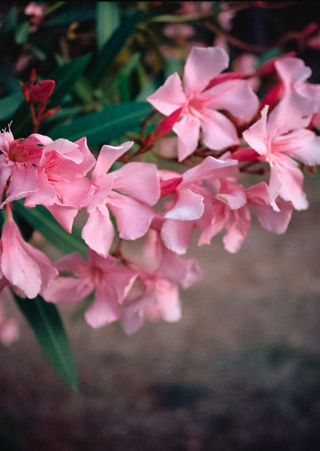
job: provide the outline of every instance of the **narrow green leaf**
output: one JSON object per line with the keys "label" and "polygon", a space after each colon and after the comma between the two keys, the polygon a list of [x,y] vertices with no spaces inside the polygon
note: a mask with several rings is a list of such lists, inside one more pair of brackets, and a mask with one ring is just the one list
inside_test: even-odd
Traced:
{"label": "narrow green leaf", "polygon": [[105,75],[110,65],[117,54],[121,49],[124,45],[129,37],[133,32],[137,24],[141,19],[143,15],[142,11],[138,10],[128,18],[125,18],[122,23],[113,33],[110,38],[105,44],[94,60],[90,75],[89,75],[91,80],[94,85],[100,81]]}
{"label": "narrow green leaf", "polygon": [[125,132],[130,131],[139,126],[140,123],[151,110],[151,106],[145,102],[130,102],[106,107],[103,111],[95,113],[91,113],[74,120],[68,124],[58,125],[50,130],[49,135],[54,139],[62,136],[73,141],[85,135],[88,139],[89,145],[96,146],[110,142],[111,140],[119,138],[125,134]]}
{"label": "narrow green leaf", "polygon": [[53,217],[44,207],[40,206],[33,208],[25,208],[22,203],[18,202],[13,203],[14,214],[22,218],[36,230],[42,233],[45,238],[65,253],[77,251],[86,256],[86,248],[85,244],[81,238],[80,232],[75,228],[72,234],[67,233],[56,221]]}
{"label": "narrow green leaf", "polygon": [[64,96],[70,92],[74,85],[77,81],[84,71],[87,65],[91,55],[84,55],[62,66],[57,69],[52,75],[52,79],[54,79],[56,83],[54,91],[50,99],[50,105],[56,105]]}
{"label": "narrow green leaf", "polygon": [[114,2],[100,1],[96,3],[96,36],[99,50],[103,47],[112,34],[118,27],[120,23],[120,13],[119,6]]}
{"label": "narrow green leaf", "polygon": [[48,359],[67,385],[74,389],[77,387],[77,374],[73,356],[60,314],[54,305],[46,302],[39,296],[33,300],[19,298],[21,297],[15,295],[16,302],[21,312],[33,330],[38,341]]}

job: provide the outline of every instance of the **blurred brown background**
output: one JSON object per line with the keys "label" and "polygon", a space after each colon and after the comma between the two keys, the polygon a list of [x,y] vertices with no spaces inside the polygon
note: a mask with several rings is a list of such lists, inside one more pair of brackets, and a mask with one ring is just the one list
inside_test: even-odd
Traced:
{"label": "blurred brown background", "polygon": [[319,177],[308,179],[307,190],[311,204],[308,211],[296,213],[286,235],[279,237],[269,234],[255,224],[241,251],[233,257],[224,251],[218,237],[213,246],[195,250],[204,271],[204,281],[183,294],[184,312],[183,320],[175,325],[162,324],[147,325],[133,337],[127,337],[116,325],[93,331],[81,321],[71,321],[72,312],[65,310],[65,319],[76,355],[80,378],[79,392],[73,392],[64,386],[44,359],[30,330],[24,325],[21,340],[9,349],[1,349],[0,389],[1,393],[0,420],[0,451],[55,451],[104,450],[127,451],[296,450],[319,450],[320,390],[320,244],[319,235],[320,211]]}

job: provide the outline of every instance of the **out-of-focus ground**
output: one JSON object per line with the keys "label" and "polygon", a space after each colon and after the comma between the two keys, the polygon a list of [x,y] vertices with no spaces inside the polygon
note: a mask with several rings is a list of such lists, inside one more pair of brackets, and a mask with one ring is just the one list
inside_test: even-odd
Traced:
{"label": "out-of-focus ground", "polygon": [[0,389],[1,393],[0,416],[0,451],[160,451],[315,450],[320,446],[320,192],[319,178],[308,183],[309,211],[296,213],[286,235],[281,237],[271,235],[255,225],[241,251],[233,257],[223,250],[220,239],[216,239],[214,246],[195,250],[204,271],[204,282],[184,293],[184,318],[176,325],[161,324],[147,325],[136,335],[127,338],[117,325],[94,331],[81,322],[71,323],[69,311],[65,311],[65,318],[75,352],[80,376],[79,392],[73,392],[64,386],[44,359],[31,332],[24,326],[21,341],[9,349],[0,349]]}

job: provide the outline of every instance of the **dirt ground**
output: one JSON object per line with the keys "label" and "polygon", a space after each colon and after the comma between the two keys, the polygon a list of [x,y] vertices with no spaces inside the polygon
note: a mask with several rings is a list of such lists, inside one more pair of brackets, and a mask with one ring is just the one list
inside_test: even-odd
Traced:
{"label": "dirt ground", "polygon": [[255,225],[241,251],[234,256],[226,254],[218,238],[213,246],[195,250],[203,269],[205,281],[184,293],[184,318],[176,325],[165,324],[147,325],[136,335],[127,338],[117,325],[94,331],[81,322],[71,322],[69,310],[63,312],[75,351],[80,380],[79,392],[73,392],[64,386],[44,359],[31,332],[23,325],[23,338],[10,349],[1,349],[0,387],[1,393],[0,418],[0,451],[187,451],[320,450],[320,242],[319,235],[320,213],[320,180],[315,178],[308,183],[310,210],[296,213],[286,235],[278,238]]}

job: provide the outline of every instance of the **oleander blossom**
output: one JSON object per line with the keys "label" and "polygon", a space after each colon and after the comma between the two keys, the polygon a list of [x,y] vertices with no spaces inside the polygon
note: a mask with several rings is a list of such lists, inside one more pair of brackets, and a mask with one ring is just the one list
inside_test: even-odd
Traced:
{"label": "oleander blossom", "polygon": [[259,102],[248,81],[237,79],[227,79],[224,74],[219,77],[220,73],[228,67],[229,57],[223,49],[211,47],[207,48],[193,47],[187,59],[184,71],[183,84],[177,73],[172,74],[160,88],[147,99],[158,111],[167,116],[181,108],[181,119],[173,126],[173,130],[178,136],[178,151],[179,161],[183,160],[195,151],[199,142],[201,129],[203,136],[202,141],[209,149],[220,150],[239,143],[236,126],[221,110],[228,112],[238,123],[246,123],[254,116],[258,109]]}
{"label": "oleander blossom", "polygon": [[25,207],[32,207],[39,205],[45,206],[65,229],[70,232],[72,228],[73,221],[79,209],[87,205],[91,196],[91,184],[86,175],[94,166],[95,160],[86,143],[86,138],[82,138],[74,143],[62,138],[53,141],[49,137],[38,134],[33,134],[24,139],[14,139],[10,130],[0,133],[0,192],[2,201],[0,208],[13,201],[20,199],[25,199]]}
{"label": "oleander blossom", "polygon": [[92,181],[94,192],[92,199],[88,206],[88,219],[82,231],[82,236],[88,246],[100,255],[106,257],[109,252],[115,234],[109,211],[114,215],[120,238],[127,240],[134,240],[144,235],[148,230],[155,214],[151,207],[156,204],[160,196],[160,185],[156,165],[142,162],[131,162],[124,165],[119,169],[108,173],[113,163],[132,147],[133,142],[127,142],[117,147],[104,145],[101,150],[97,159],[96,165],[92,173]]}
{"label": "oleander blossom", "polygon": [[269,183],[270,201],[274,208],[278,209],[276,200],[278,196],[287,201],[291,201],[295,209],[302,210],[309,206],[303,188],[304,177],[295,159],[307,165],[320,164],[320,139],[314,132],[305,128],[308,124],[310,119],[310,109],[312,109],[312,100],[293,92],[287,96],[268,114],[269,107],[265,106],[262,111],[260,119],[243,133],[243,137],[257,154],[257,159],[268,162],[270,169],[270,179]]}
{"label": "oleander blossom", "polygon": [[236,176],[238,172],[237,162],[231,158],[219,159],[209,156],[199,164],[184,172],[182,176],[178,174],[162,172],[162,195],[166,195],[170,194],[173,198],[173,202],[167,202],[166,206],[166,210],[163,216],[163,224],[161,230],[161,237],[166,247],[170,250],[179,254],[183,254],[187,251],[195,226],[204,213],[205,209],[204,198],[207,192],[206,187],[209,182],[227,177]]}
{"label": "oleander blossom", "polygon": [[92,251],[89,251],[88,260],[84,260],[79,253],[72,253],[63,257],[57,262],[56,266],[59,271],[65,273],[71,273],[71,276],[65,276],[61,275],[52,281],[43,294],[44,297],[48,302],[74,304],[78,303],[89,295],[93,294],[93,301],[86,311],[85,318],[88,324],[93,327],[97,328],[117,320],[120,318],[120,310],[122,301],[126,296],[137,276],[135,271],[122,265],[116,258],[109,256],[105,259]]}
{"label": "oleander blossom", "polygon": [[122,252],[127,264],[135,270],[138,274],[138,278],[122,305],[121,322],[126,333],[131,334],[137,331],[143,324],[145,320],[154,321],[163,320],[169,322],[175,322],[180,320],[181,316],[181,306],[179,292],[180,288],[188,288],[201,279],[200,269],[197,262],[193,259],[183,259],[163,246],[159,233],[151,228],[146,236],[135,242],[122,242]]}

